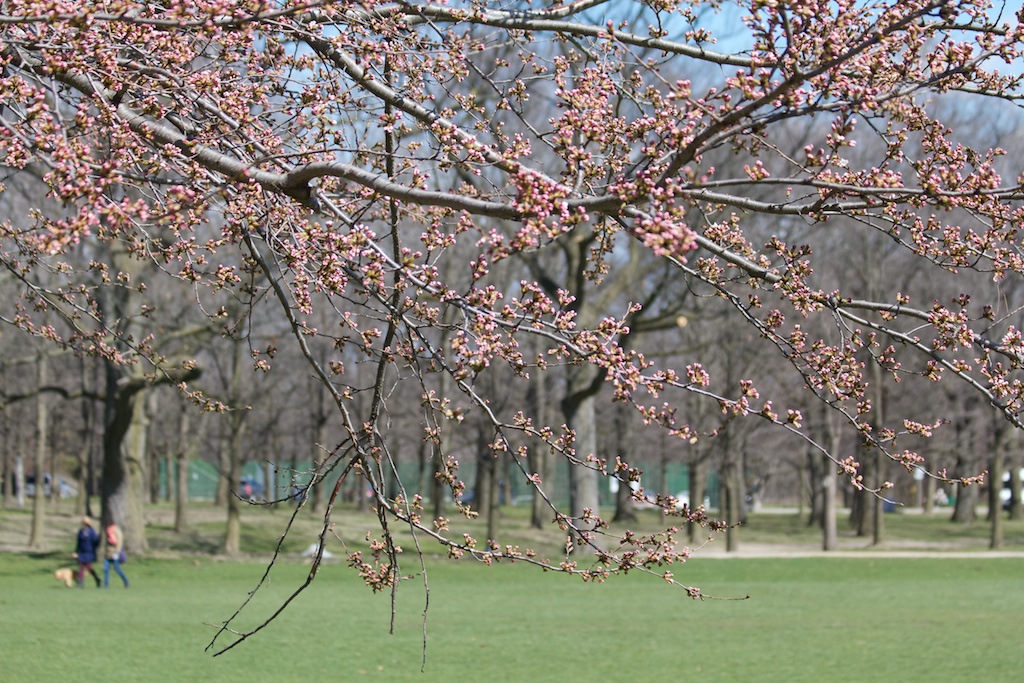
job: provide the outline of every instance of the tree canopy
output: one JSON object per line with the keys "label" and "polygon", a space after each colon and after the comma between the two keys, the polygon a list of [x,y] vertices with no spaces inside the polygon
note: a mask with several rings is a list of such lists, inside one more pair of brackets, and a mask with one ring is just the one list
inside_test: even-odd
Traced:
{"label": "tree canopy", "polygon": [[[399,522],[458,556],[525,561],[594,579],[629,570],[651,571],[670,581],[691,550],[676,541],[681,522],[716,526],[699,507],[677,508],[673,496],[632,493],[666,508],[668,529],[651,537],[608,535],[595,495],[599,475],[638,482],[641,474],[620,454],[598,448],[592,398],[601,389],[636,415],[645,430],[662,430],[682,449],[724,436],[736,420],[758,420],[825,454],[856,486],[883,495],[887,482],[863,479],[863,454],[874,451],[908,469],[927,464],[918,445],[945,423],[928,400],[883,411],[881,387],[907,382],[920,399],[940,389],[970,394],[1021,428],[1023,340],[1012,290],[1021,273],[1021,162],[1004,148],[1021,91],[1022,28],[1007,6],[977,0],[779,1],[374,2],[238,0],[7,0],[0,4],[0,143],[8,194],[28,187],[30,209],[0,223],[0,263],[21,294],[0,315],[11,325],[157,382],[193,379],[197,361],[160,347],[166,327],[145,324],[161,303],[159,282],[187,284],[195,312],[237,337],[257,310],[282,324],[331,399],[344,436],[319,462],[313,486],[333,472],[367,479],[382,527],[371,557],[348,558],[373,589],[393,589],[401,575],[391,526]],[[468,415],[482,416],[485,451],[509,454],[568,538],[562,560],[463,536],[394,480],[389,423],[418,413],[441,483],[460,512],[474,514],[445,436]],[[809,425],[811,403],[826,405],[856,434],[866,451],[836,453]],[[557,508],[531,455],[539,450],[567,460],[576,477],[569,510]],[[764,373],[712,372],[708,357],[726,343],[742,339]],[[272,372],[277,348],[249,341],[254,372]],[[548,376],[563,412],[538,410],[536,383]],[[701,321],[713,318],[722,341],[686,349]],[[812,401],[783,406],[772,393],[795,382]],[[871,269],[895,250],[906,278]],[[182,383],[182,389],[205,410],[226,407]],[[931,473],[969,485],[980,473]],[[340,488],[327,491],[324,534]]]}

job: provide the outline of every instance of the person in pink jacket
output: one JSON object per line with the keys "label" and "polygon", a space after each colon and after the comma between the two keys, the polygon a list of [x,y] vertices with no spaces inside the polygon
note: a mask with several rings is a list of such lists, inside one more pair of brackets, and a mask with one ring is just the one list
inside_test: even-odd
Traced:
{"label": "person in pink jacket", "polygon": [[109,586],[110,569],[112,564],[116,573],[122,579],[125,588],[129,588],[129,581],[120,565],[125,559],[123,548],[123,534],[120,528],[112,521],[108,521],[105,527],[104,535],[105,545],[103,581],[104,588]]}

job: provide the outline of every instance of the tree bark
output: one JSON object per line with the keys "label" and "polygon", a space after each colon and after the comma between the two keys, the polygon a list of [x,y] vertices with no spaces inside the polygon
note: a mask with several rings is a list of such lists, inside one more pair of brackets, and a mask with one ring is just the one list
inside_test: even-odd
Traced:
{"label": "tree bark", "polygon": [[[141,553],[148,549],[142,507],[143,484],[141,466],[136,454],[145,453],[147,418],[139,396],[153,381],[142,376],[127,376],[113,363],[105,361],[105,381],[106,387],[102,474],[101,478],[102,518],[116,522],[124,532],[125,549],[132,553]],[[190,381],[199,377],[201,373],[197,368],[186,370],[168,368],[155,383],[172,383]]]}
{"label": "tree bark", "polygon": [[226,448],[221,437],[216,440],[218,445],[217,458],[218,479],[214,497],[214,507],[225,507],[231,494],[232,486],[229,473],[230,463]]}
{"label": "tree bark", "polygon": [[[445,499],[449,494],[449,490],[443,478],[445,470],[445,458],[451,442],[449,423],[435,412],[435,418],[438,429],[436,440],[431,442],[431,468],[433,475],[433,479],[429,484],[431,492],[430,496],[432,507],[433,518],[438,519],[444,516]],[[441,373],[438,378],[438,396],[447,396],[448,384],[449,379],[447,373]]]}
{"label": "tree bark", "polygon": [[484,514],[488,514],[491,507],[491,497],[495,489],[491,484],[496,477],[495,470],[495,459],[494,454],[489,447],[489,441],[482,427],[478,430],[476,447],[477,453],[477,467],[474,488],[474,499],[471,505],[474,509]]}
{"label": "tree bark", "polygon": [[4,442],[0,444],[0,458],[2,458],[2,481],[0,481],[0,507],[5,508],[13,494],[12,488],[13,474],[13,456],[12,449],[8,447],[9,431],[9,422],[7,413],[4,406],[0,404],[0,433],[4,434],[5,438]]}
{"label": "tree bark", "polygon": [[[45,392],[40,391],[36,397],[36,444],[34,461],[35,473],[35,493],[33,503],[32,525],[28,547],[38,550],[44,548],[44,534],[46,525],[45,490],[46,464],[48,452],[48,436],[49,410]],[[37,364],[37,380],[39,388],[48,384],[48,364],[45,354],[40,354]],[[52,487],[58,487],[55,476]]]}
{"label": "tree bark", "polygon": [[822,550],[827,551],[835,550],[838,544],[837,537],[837,515],[836,474],[830,467],[826,467],[822,478],[823,508],[823,539]]}
{"label": "tree bark", "polygon": [[[874,510],[872,516],[872,545],[877,546],[884,542],[884,509],[885,501],[884,496],[892,494],[882,490],[882,486],[886,479],[889,460],[881,448],[873,448],[874,469],[873,486],[877,493],[872,495],[872,503]],[[885,426],[886,400],[883,381],[883,370],[879,362],[871,362],[872,387],[875,409],[873,413],[872,424],[873,434],[880,434]]]}
{"label": "tree bark", "polygon": [[[309,386],[310,396],[310,451],[311,465],[313,473],[319,473],[323,461],[326,456],[323,449],[328,418],[328,414],[325,402],[324,389],[317,380],[311,378]],[[311,513],[318,513],[323,503],[323,486],[316,485],[310,489],[308,503]]]}
{"label": "tree bark", "polygon": [[[822,455],[822,513],[823,551],[835,550],[838,546],[837,511],[838,506],[837,485],[837,473],[832,461]],[[825,418],[825,422],[828,435],[829,451],[833,455],[838,454],[841,446],[842,432],[834,411],[828,410]]]}
{"label": "tree bark", "polygon": [[[1020,476],[1020,462],[1015,452],[1007,458],[1007,467],[1010,473],[1010,502],[1009,519],[1016,521],[1024,518],[1024,505],[1021,500],[1022,490],[1022,484]],[[1014,443],[1019,442],[1018,435],[1015,431],[1012,436]]]}
{"label": "tree bark", "polygon": [[[146,500],[151,506],[160,503],[160,462],[169,458],[154,447],[148,446],[143,460],[145,464],[144,471],[146,479]],[[148,432],[152,423],[152,417],[159,414],[159,392],[153,391],[147,391],[145,397],[145,405],[147,413],[147,444],[151,443],[151,436]]]}
{"label": "tree bark", "polygon": [[498,542],[501,518],[500,503],[500,479],[498,475],[498,461],[492,457],[491,474],[489,481],[488,507],[486,508],[487,520],[487,539],[496,543]]}
{"label": "tree bark", "polygon": [[[862,538],[871,535],[874,525],[873,517],[876,511],[874,504],[874,495],[865,488],[855,488],[853,492],[850,517],[852,526],[855,530],[857,536]],[[858,459],[861,464],[861,473],[867,486],[876,480],[875,467],[877,462],[870,450],[861,442],[857,447]]]}
{"label": "tree bark", "polygon": [[992,459],[990,468],[989,501],[990,541],[990,549],[1002,548],[1004,542],[1003,513],[1001,494],[1003,487],[1003,477],[1006,470],[1004,455],[1007,449],[1010,429],[1008,423],[1000,416],[995,418],[997,421],[992,430]]}
{"label": "tree bark", "polygon": [[569,469],[570,479],[570,516],[577,520],[583,517],[587,508],[595,514],[599,513],[599,474],[587,461],[587,457],[597,452],[595,395],[600,389],[602,379],[597,368],[589,364],[570,368],[567,396],[561,404],[567,425],[576,433],[573,445],[576,460],[583,464],[571,464]]}
{"label": "tree bark", "polygon": [[228,415],[229,440],[226,448],[228,492],[226,503],[227,516],[224,546],[224,552],[229,555],[237,555],[240,551],[241,526],[240,517],[240,501],[237,494],[239,490],[243,457],[242,449],[243,437],[246,427],[247,407],[240,405],[242,391],[244,367],[243,357],[244,345],[241,340],[235,340],[233,347],[232,368],[229,388],[233,409]]}
{"label": "tree bark", "polygon": [[[81,443],[76,474],[78,489],[75,502],[75,516],[91,515],[91,498],[93,478],[95,433],[95,406],[92,400],[81,400],[81,408],[82,428],[80,433]],[[84,394],[87,387],[86,365],[83,360],[80,365],[81,375],[80,382]]]}
{"label": "tree bark", "polygon": [[[547,445],[538,439],[528,451],[529,467],[531,472],[540,476],[541,484],[532,488],[530,528],[543,529],[551,518],[550,508],[544,498],[543,491],[550,491],[554,478],[554,460]],[[528,388],[528,399],[532,398],[533,412],[540,424],[549,424],[547,419],[549,409],[546,373],[539,372]]]}
{"label": "tree bark", "polygon": [[[974,471],[975,459],[970,446],[971,422],[971,417],[967,415],[965,406],[965,414],[954,422],[955,430],[955,442],[957,450],[957,458],[953,476],[962,476]],[[977,487],[956,485],[954,489],[955,495],[955,503],[952,518],[953,522],[964,524],[973,523],[977,518]]]}
{"label": "tree bark", "polygon": [[241,526],[240,517],[241,504],[236,493],[240,487],[241,465],[241,447],[245,424],[244,418],[234,418],[232,422],[228,447],[228,469],[229,493],[227,497],[226,508],[227,513],[224,552],[229,555],[237,555],[240,551]]}
{"label": "tree bark", "polygon": [[[175,473],[174,469],[175,455],[169,446],[164,452],[161,461],[163,466],[158,469],[158,475],[157,482],[158,492],[165,503],[171,503],[174,499],[174,489]],[[161,479],[165,485],[161,491],[160,487]],[[158,476],[162,468],[163,476]]]}
{"label": "tree bark", "polygon": [[874,509],[872,517],[872,545],[877,546],[882,544],[885,539],[884,515],[885,495],[890,495],[880,490],[886,479],[886,468],[888,460],[885,454],[879,449],[875,449],[874,453],[875,465],[874,487],[881,492],[872,496],[872,502]]}
{"label": "tree bark", "polygon": [[[707,472],[708,466],[706,458],[697,456],[688,464],[690,505],[691,509],[696,509],[703,505],[703,501],[707,494]],[[698,530],[702,527],[695,523],[687,523],[687,530],[689,543],[696,543]]]}
{"label": "tree bark", "polygon": [[[931,515],[934,511],[936,492],[937,494],[937,486],[935,478],[926,474],[922,482],[923,488],[922,514]],[[933,470],[928,462],[922,464],[929,472]]]}
{"label": "tree bark", "polygon": [[[628,463],[633,458],[632,440],[632,425],[628,415],[626,406],[618,403],[615,407],[616,454]],[[623,523],[635,523],[637,519],[634,502],[631,493],[631,488],[628,482],[622,482],[618,487],[615,499],[615,513],[612,521]],[[655,490],[651,493],[668,493],[663,490],[659,491]]]}
{"label": "tree bark", "polygon": [[147,484],[146,470],[150,421],[150,414],[147,408],[145,394],[139,391],[132,403],[131,419],[122,448],[124,464],[128,487],[128,493],[126,504],[128,515],[123,526],[126,538],[135,538],[131,548],[137,552],[142,552],[148,549],[148,542],[145,531],[144,512],[144,501],[146,500]]}
{"label": "tree bark", "polygon": [[[182,534],[186,532],[188,527],[188,513],[189,459],[190,449],[202,439],[190,433],[190,412],[186,406],[182,406],[180,414],[177,445],[175,451],[175,469],[176,481],[174,503],[175,501],[175,516],[174,529],[177,534]],[[170,486],[170,473],[167,480]]]}
{"label": "tree bark", "polygon": [[431,469],[434,475],[429,485],[431,492],[430,497],[434,519],[438,519],[444,516],[445,504],[445,499],[447,495],[447,488],[439,474],[443,472],[444,464],[444,455],[447,438],[446,436],[447,430],[443,430],[438,443],[434,443],[431,460]]}
{"label": "tree bark", "polygon": [[723,509],[725,520],[728,525],[726,532],[726,552],[736,552],[739,548],[739,531],[738,527],[742,522],[743,515],[742,508],[744,501],[744,494],[742,488],[742,480],[739,474],[739,464],[732,456],[728,456],[722,471],[723,503]]}
{"label": "tree bark", "polygon": [[431,485],[428,479],[431,471],[431,444],[425,439],[420,439],[417,451],[417,481],[416,492],[425,497],[429,496]]}
{"label": "tree bark", "polygon": [[997,431],[994,437],[995,442],[993,450],[991,468],[991,482],[989,488],[990,549],[998,549],[1002,547],[1004,540],[1002,504],[1000,494],[1002,487],[1002,479],[1004,471],[1001,434]]}
{"label": "tree bark", "polygon": [[798,487],[797,514],[798,519],[803,517],[805,500],[808,506],[808,526],[822,525],[822,510],[821,491],[818,485],[819,474],[817,470],[817,461],[816,454],[812,451],[808,451],[807,457],[796,464]]}
{"label": "tree bark", "polygon": [[25,484],[24,459],[21,455],[15,456],[15,469],[14,474],[16,491],[17,508],[24,508],[25,502]]}

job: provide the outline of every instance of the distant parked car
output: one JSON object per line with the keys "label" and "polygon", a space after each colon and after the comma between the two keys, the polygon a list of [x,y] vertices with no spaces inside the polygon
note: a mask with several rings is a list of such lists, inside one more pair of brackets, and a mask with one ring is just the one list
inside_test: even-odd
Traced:
{"label": "distant parked car", "polygon": [[[1010,472],[1004,472],[1003,477],[1003,485],[1000,491],[1000,498],[1003,509],[1009,510],[1011,503],[1011,497],[1012,493],[1011,489]],[[1018,476],[1023,483],[1024,481],[1024,467],[1018,471]],[[1024,484],[1022,484],[1021,493],[1021,498],[1023,504],[1024,502]]]}
{"label": "distant parked car", "polygon": [[257,480],[253,478],[241,478],[239,485],[239,489],[237,493],[240,498],[244,500],[261,500],[265,498],[263,485]]}
{"label": "distant parked car", "polygon": [[[681,509],[684,507],[690,507],[690,494],[688,490],[682,491],[676,494],[676,508]],[[705,496],[703,502],[704,509],[710,508],[710,501],[709,497]]]}
{"label": "distant parked car", "polygon": [[[62,477],[58,477],[58,497],[62,499],[73,497],[75,491],[69,482]],[[36,493],[36,479],[35,475],[29,475],[25,477],[25,495],[28,497],[34,497]],[[52,488],[52,476],[49,474],[44,474],[44,496],[50,497]]]}

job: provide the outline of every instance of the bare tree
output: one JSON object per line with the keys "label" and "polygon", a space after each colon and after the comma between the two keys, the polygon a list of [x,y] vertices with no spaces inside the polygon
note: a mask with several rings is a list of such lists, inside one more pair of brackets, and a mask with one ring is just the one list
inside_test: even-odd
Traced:
{"label": "bare tree", "polygon": [[[186,283],[198,312],[221,325],[231,302],[253,302],[250,319],[268,309],[326,392],[338,435],[313,473],[312,487],[324,487],[322,541],[342,491],[369,486],[377,524],[368,555],[347,558],[371,589],[394,591],[404,576],[392,524],[437,543],[449,554],[521,561],[593,579],[638,569],[700,596],[671,573],[688,555],[669,530],[643,539],[609,532],[597,496],[602,475],[631,486],[641,474],[597,443],[600,392],[634,409],[637,432],[664,433],[681,445],[709,440],[723,453],[727,522],[738,522],[747,484],[742,443],[756,421],[822,453],[855,489],[880,497],[892,488],[884,469],[915,468],[925,460],[913,445],[943,427],[930,408],[896,402],[893,385],[949,388],[973,421],[989,409],[1022,428],[1024,349],[1012,302],[997,301],[978,281],[1024,274],[1019,242],[1020,170],[999,174],[1004,150],[972,139],[972,129],[947,106],[1016,112],[1024,76],[996,71],[1022,54],[1021,33],[978,0],[913,0],[800,6],[739,0],[744,48],[717,48],[705,14],[693,4],[579,0],[547,7],[469,4],[294,5],[127,2],[115,13],[74,1],[43,17],[34,3],[11,1],[1,10],[0,143],[12,175],[43,179],[52,208],[0,224],[0,262],[17,290],[2,318],[19,329],[105,362],[104,513],[126,521],[129,546],[146,546],[136,491],[145,433],[141,395],[155,384],[194,381],[200,352],[170,342],[176,331],[149,324],[155,299],[149,281]],[[477,542],[443,513],[471,514],[459,468],[460,425],[469,409],[485,416],[496,452],[530,443],[570,466],[569,508],[559,506],[528,457],[515,458],[519,479],[535,489],[566,542],[566,557],[551,558]],[[715,359],[713,351],[655,362],[658,335],[641,340],[638,330],[673,304],[656,285],[665,282],[721,302],[724,329],[755,344],[772,373]],[[904,292],[894,277],[869,292],[835,276],[832,227],[871,236],[938,276]],[[384,482],[397,477],[390,415],[419,413],[434,469],[433,517],[418,494],[390,493]],[[828,406],[864,451],[835,453],[812,438],[800,408],[785,403],[794,384]],[[499,407],[481,377],[493,372],[502,392],[545,378],[544,422],[525,405]],[[720,528],[699,509],[679,509],[664,495],[651,500],[677,521]],[[981,476],[966,458],[960,470],[930,474],[972,493]],[[679,408],[685,395],[710,404],[719,423],[695,424]],[[205,409],[225,407],[187,383],[179,388]],[[509,288],[502,267],[525,263],[530,274]],[[258,373],[273,369],[273,353],[251,348]],[[883,250],[867,239],[867,260]]]}

